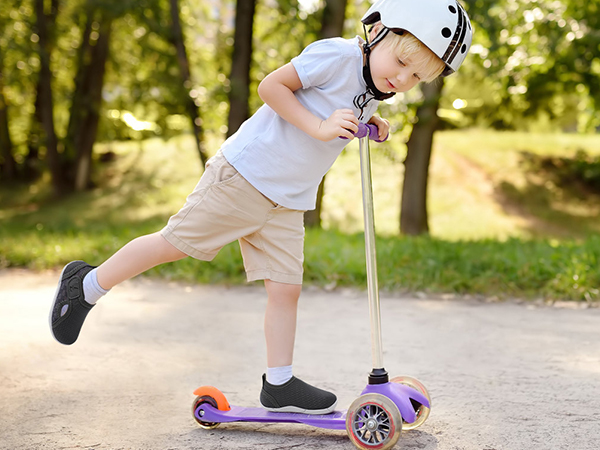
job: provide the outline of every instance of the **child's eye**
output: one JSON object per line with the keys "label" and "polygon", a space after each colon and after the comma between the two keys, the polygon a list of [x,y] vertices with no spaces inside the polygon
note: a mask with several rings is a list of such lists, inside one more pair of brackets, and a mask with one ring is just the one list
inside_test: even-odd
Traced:
{"label": "child's eye", "polygon": [[412,75],[416,78],[416,79],[420,81],[421,79],[419,75],[415,73],[415,74]]}
{"label": "child's eye", "polygon": [[406,66],[406,64],[400,59],[398,59],[398,63],[402,66]]}

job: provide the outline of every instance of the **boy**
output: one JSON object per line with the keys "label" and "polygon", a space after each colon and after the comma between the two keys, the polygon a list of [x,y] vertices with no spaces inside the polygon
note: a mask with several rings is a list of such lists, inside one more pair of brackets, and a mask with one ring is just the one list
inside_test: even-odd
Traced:
{"label": "boy", "polygon": [[309,385],[291,374],[298,299],[301,293],[304,231],[303,212],[314,208],[318,185],[348,141],[358,129],[358,121],[376,124],[381,140],[389,134],[389,122],[373,114],[379,101],[410,89],[420,81],[428,82],[455,71],[463,61],[471,42],[472,31],[467,15],[455,0],[380,0],[371,7],[362,19],[367,40],[334,38],[313,43],[289,63],[267,76],[260,84],[258,92],[265,104],[230,138],[207,164],[205,173],[183,207],[160,232],[134,239],[96,269],[80,260],[71,262],[63,269],[50,313],[50,324],[53,335],[59,342],[69,345],[76,341],[85,318],[98,299],[114,286],[159,264],[175,261],[189,256],[210,262],[224,245],[237,239],[240,244],[248,281],[264,280],[268,298],[265,316],[265,335],[267,347],[267,371],[263,378],[260,402],[269,411],[327,414],[335,409],[336,395]]}

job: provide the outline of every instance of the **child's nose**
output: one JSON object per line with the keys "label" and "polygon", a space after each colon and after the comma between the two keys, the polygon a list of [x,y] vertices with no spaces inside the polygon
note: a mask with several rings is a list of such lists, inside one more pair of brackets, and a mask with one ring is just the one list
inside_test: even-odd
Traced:
{"label": "child's nose", "polygon": [[397,80],[402,84],[406,84],[409,80],[410,75],[408,70],[400,70],[397,76]]}

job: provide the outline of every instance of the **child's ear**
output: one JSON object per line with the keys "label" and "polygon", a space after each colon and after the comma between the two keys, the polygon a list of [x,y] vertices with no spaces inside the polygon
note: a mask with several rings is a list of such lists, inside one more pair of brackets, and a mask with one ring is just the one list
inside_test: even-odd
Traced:
{"label": "child's ear", "polygon": [[378,35],[380,30],[381,30],[382,26],[381,22],[378,22],[372,26],[369,31],[369,41],[372,42],[374,38]]}

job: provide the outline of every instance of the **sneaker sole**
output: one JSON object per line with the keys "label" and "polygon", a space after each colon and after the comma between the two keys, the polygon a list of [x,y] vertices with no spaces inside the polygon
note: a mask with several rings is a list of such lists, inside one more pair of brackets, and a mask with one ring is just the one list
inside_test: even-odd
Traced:
{"label": "sneaker sole", "polygon": [[57,342],[61,344],[62,345],[66,345],[68,344],[64,344],[57,339],[54,334],[52,323],[52,318],[54,309],[57,301],[57,297],[63,280],[63,275],[70,263],[66,265],[65,266],[61,272],[59,279],[59,282],[55,291],[54,298],[50,309],[49,318],[49,325],[52,336],[55,340]]}
{"label": "sneaker sole", "polygon": [[303,409],[295,406],[288,406],[280,408],[276,408],[262,407],[266,410],[270,412],[285,413],[296,413],[314,415],[320,415],[329,414],[333,412],[337,404],[337,400],[333,405],[328,408],[323,409],[319,410]]}

